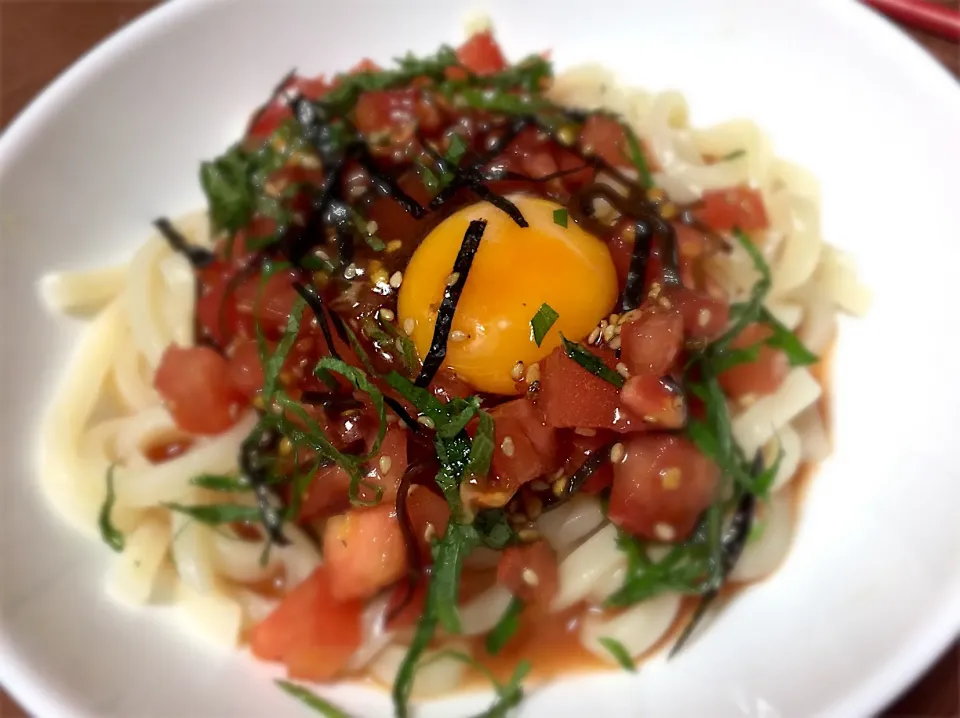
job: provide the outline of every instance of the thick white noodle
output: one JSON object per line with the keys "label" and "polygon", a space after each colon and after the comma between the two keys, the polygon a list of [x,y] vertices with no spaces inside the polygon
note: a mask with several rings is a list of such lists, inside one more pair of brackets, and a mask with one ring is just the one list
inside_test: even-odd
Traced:
{"label": "thick white noodle", "polygon": [[780,461],[775,478],[770,490],[776,492],[785,487],[797,473],[802,459],[802,449],[800,436],[792,426],[788,424],[779,429],[774,437],[764,446],[763,452],[765,466],[772,466],[779,456]]}
{"label": "thick white noodle", "polygon": [[822,393],[822,387],[805,368],[793,368],[775,393],[760,398],[732,420],[732,434],[747,456],[751,456],[772,438],[779,429],[783,427],[801,412],[816,402]]}
{"label": "thick white noodle", "polygon": [[[240,540],[224,533],[215,533],[212,537],[212,560],[218,575],[243,583],[254,583],[273,578],[281,568],[286,585],[292,587],[301,584],[321,563],[321,554],[302,530],[292,525],[286,525],[283,533],[291,543],[285,546],[275,545],[271,547],[267,563],[263,565],[260,561],[266,547],[264,542]],[[232,496],[231,501],[237,500]]]}
{"label": "thick white noodle", "polygon": [[749,540],[729,577],[732,581],[754,581],[768,576],[778,568],[787,554],[791,543],[793,531],[793,512],[791,491],[787,490],[772,494],[768,502],[758,504],[759,537]]}
{"label": "thick white noodle", "polygon": [[596,580],[619,565],[625,563],[626,558],[617,545],[617,528],[612,524],[607,524],[564,559],[559,566],[559,590],[551,605],[552,611],[561,611],[586,598]]}
{"label": "thick white noodle", "polygon": [[222,586],[218,585],[203,593],[196,590],[184,581],[180,581],[176,588],[176,601],[184,610],[189,623],[197,633],[217,644],[227,647],[236,647],[239,642],[242,628],[244,623],[243,610],[239,602]]}
{"label": "thick white noodle", "polygon": [[171,539],[169,520],[152,517],[145,520],[134,530],[125,536],[125,544],[124,549],[113,566],[107,589],[115,598],[129,604],[138,605],[147,603],[153,593],[154,585],[164,561]]}
{"label": "thick white noodle", "polygon": [[347,669],[351,671],[358,671],[365,667],[372,661],[389,645],[393,638],[393,631],[386,631],[385,624],[387,611],[389,603],[389,593],[385,593],[369,602],[362,615],[362,643],[348,662]]}
{"label": "thick white noodle", "polygon": [[[439,649],[425,651],[420,659],[413,683],[411,695],[420,698],[441,695],[455,690],[461,683],[466,666],[462,661],[442,653],[449,650],[469,655],[468,647],[463,642],[450,642]],[[398,645],[388,645],[370,664],[370,673],[378,681],[386,686],[392,686],[400,667],[408,650],[408,646]]]}
{"label": "thick white noodle", "polygon": [[117,490],[120,501],[131,506],[151,506],[162,502],[179,500],[189,488],[189,478],[203,474],[222,474],[231,472],[236,468],[238,451],[242,442],[251,431],[257,420],[254,412],[250,412],[227,431],[219,435],[198,440],[197,444],[189,451],[173,459],[137,472],[118,470],[116,476]]}
{"label": "thick white noodle", "polygon": [[463,635],[468,636],[478,635],[486,633],[495,626],[510,604],[513,597],[511,593],[501,585],[497,584],[487,589],[459,607],[459,613]]}
{"label": "thick white noodle", "polygon": [[793,425],[801,439],[802,451],[802,460],[812,462],[820,462],[829,457],[832,452],[831,441],[819,406],[813,406],[804,411],[794,420]]}
{"label": "thick white noodle", "polygon": [[652,648],[667,632],[677,616],[681,603],[681,595],[674,593],[665,593],[651,599],[644,601],[611,616],[591,613],[586,616],[582,623],[580,634],[581,643],[594,654],[611,662],[616,661],[609,651],[598,640],[603,637],[615,639],[626,649],[630,656],[636,658]]}
{"label": "thick white noodle", "polygon": [[116,297],[123,289],[128,273],[127,265],[112,266],[81,271],[51,273],[42,277],[40,287],[41,295],[49,309],[60,313],[67,313],[99,311]]}
{"label": "thick white noodle", "polygon": [[605,519],[599,500],[592,496],[577,494],[564,504],[541,515],[537,522],[539,532],[560,556],[564,555],[603,523]]}

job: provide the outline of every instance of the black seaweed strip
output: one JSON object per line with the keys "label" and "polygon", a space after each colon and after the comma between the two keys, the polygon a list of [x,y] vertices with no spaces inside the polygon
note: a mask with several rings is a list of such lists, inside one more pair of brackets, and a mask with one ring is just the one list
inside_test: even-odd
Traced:
{"label": "black seaweed strip", "polygon": [[612,448],[616,442],[610,442],[610,443],[596,450],[587,457],[583,463],[569,478],[560,502],[550,507],[550,509],[574,495],[592,475],[602,467],[605,462],[609,460]]}
{"label": "black seaweed strip", "polygon": [[[396,502],[396,511],[398,522],[404,541],[409,566],[405,582],[405,591],[401,599],[390,611],[385,617],[386,623],[391,622],[411,601],[417,584],[422,574],[423,570],[417,533],[412,524],[407,503],[409,490],[413,484],[414,477],[423,471],[425,467],[417,462],[409,466],[401,478],[397,491]],[[419,490],[426,490],[421,487]]]}
{"label": "black seaweed strip", "polygon": [[356,152],[356,156],[361,165],[365,168],[374,186],[381,194],[390,198],[397,202],[403,210],[415,218],[420,219],[426,215],[427,211],[418,202],[402,189],[394,178],[381,170],[365,145],[361,145]]}
{"label": "black seaweed strip", "polygon": [[273,507],[271,501],[274,497],[267,483],[265,472],[261,459],[261,454],[277,444],[278,438],[275,432],[269,431],[254,432],[242,443],[239,458],[239,466],[241,474],[246,477],[258,500],[258,507],[264,527],[271,542],[277,545],[286,546],[289,542],[282,530],[283,519],[281,513]]}
{"label": "black seaweed strip", "polygon": [[629,268],[620,303],[620,311],[625,312],[637,308],[642,303],[645,293],[645,286],[646,272],[652,245],[652,235],[649,224],[645,221],[639,220],[634,223],[635,233],[634,247],[631,255]]}
{"label": "black seaweed strip", "polygon": [[524,228],[529,226],[518,207],[505,197],[497,194],[479,181],[474,181],[467,185],[469,189],[481,199],[493,205],[508,215],[519,227]]}
{"label": "black seaweed strip", "polygon": [[486,220],[472,220],[466,232],[452,270],[457,276],[453,284],[445,288],[443,299],[439,307],[431,346],[423,362],[422,369],[415,382],[418,387],[426,387],[439,369],[446,355],[447,343],[458,301],[468,277],[471,266],[487,224]]}
{"label": "black seaweed strip", "polygon": [[[742,553],[750,533],[756,508],[756,496],[750,492],[744,492],[730,521],[721,543],[721,569],[724,580],[733,569]],[[694,613],[668,654],[668,658],[672,658],[679,653],[689,640],[706,611],[719,594],[719,587],[715,586],[703,594]],[[751,468],[751,474],[755,477],[761,473],[764,467],[762,454],[758,450]]]}
{"label": "black seaweed strip", "polygon": [[334,344],[332,333],[330,329],[324,305],[320,294],[312,287],[296,281],[293,285],[294,290],[306,301],[315,315],[329,349],[330,353],[335,359],[342,360]]}
{"label": "black seaweed strip", "polygon": [[197,269],[205,267],[212,263],[216,258],[214,253],[205,248],[190,244],[186,238],[179,232],[167,218],[162,217],[155,220],[153,224],[174,251],[184,255],[192,266]]}
{"label": "black seaweed strip", "polygon": [[670,223],[658,218],[655,229],[661,240],[661,249],[664,253],[662,260],[662,275],[663,283],[669,286],[682,286],[679,269],[679,251],[675,231]]}

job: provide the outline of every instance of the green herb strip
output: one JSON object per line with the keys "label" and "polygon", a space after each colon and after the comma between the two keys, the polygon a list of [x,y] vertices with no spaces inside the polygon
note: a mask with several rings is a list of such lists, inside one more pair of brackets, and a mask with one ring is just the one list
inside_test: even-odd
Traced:
{"label": "green herb strip", "polygon": [[549,331],[560,316],[554,309],[544,302],[530,321],[532,338],[535,343],[539,347]]}
{"label": "green herb strip", "polygon": [[209,504],[189,506],[173,502],[169,502],[161,504],[168,509],[185,515],[205,525],[214,526],[237,522],[257,522],[260,518],[259,510],[255,507],[232,504]]}
{"label": "green herb strip", "polygon": [[615,659],[624,670],[631,672],[636,672],[636,665],[630,654],[622,643],[611,637],[599,637],[598,641]]}
{"label": "green herb strip", "polygon": [[327,718],[351,718],[348,714],[339,709],[329,702],[305,688],[301,686],[285,680],[275,680],[276,685],[285,692],[298,700],[308,707]]}
{"label": "green herb strip", "polygon": [[568,225],[568,216],[567,209],[560,209],[554,210],[553,215],[553,219],[554,223],[566,229]]}
{"label": "green herb strip", "polygon": [[112,524],[111,515],[116,499],[114,484],[114,475],[115,465],[111,465],[106,472],[106,496],[99,513],[98,524],[102,540],[116,552],[124,551],[125,542],[124,535]]}
{"label": "green herb strip", "polygon": [[624,123],[621,123],[626,141],[629,158],[637,170],[639,179],[643,187],[648,190],[654,188],[654,184],[648,163],[639,140],[631,127]]}
{"label": "green herb strip", "polygon": [[492,655],[497,655],[519,629],[519,620],[524,608],[524,601],[514,595],[506,610],[492,630],[486,636],[485,643],[486,651]]}
{"label": "green herb strip", "polygon": [[568,340],[561,333],[561,342],[567,356],[589,372],[613,385],[618,388],[622,388],[625,382],[624,378],[615,371],[611,369],[597,356],[579,344]]}
{"label": "green herb strip", "polygon": [[190,479],[190,484],[208,490],[220,492],[233,492],[237,493],[251,491],[252,489],[251,484],[241,481],[238,477],[232,476],[207,474],[203,474]]}

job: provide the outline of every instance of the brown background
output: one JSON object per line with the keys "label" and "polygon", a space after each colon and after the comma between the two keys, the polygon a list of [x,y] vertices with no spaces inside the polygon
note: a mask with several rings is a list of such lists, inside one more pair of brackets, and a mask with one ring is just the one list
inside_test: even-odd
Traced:
{"label": "brown background", "polygon": [[[94,44],[158,3],[154,1],[124,0],[120,1],[88,0],[0,0],[0,128],[5,127],[30,100],[35,96],[58,74]],[[960,645],[955,645],[913,688],[885,713],[886,717],[960,718]],[[960,79],[960,47],[922,32],[908,31]],[[0,717],[21,718],[23,711],[0,691]],[[944,4],[960,8],[960,1],[940,0]]]}

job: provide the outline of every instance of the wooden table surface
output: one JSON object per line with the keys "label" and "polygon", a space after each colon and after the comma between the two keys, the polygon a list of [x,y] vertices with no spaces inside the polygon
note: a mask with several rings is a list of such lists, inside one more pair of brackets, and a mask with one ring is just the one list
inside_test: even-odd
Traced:
{"label": "wooden table surface", "polygon": [[[97,42],[157,4],[157,1],[119,0],[0,0],[0,128],[5,127],[29,101],[63,70]],[[960,643],[958,643],[915,685],[883,714],[888,718],[960,718]],[[960,46],[919,31],[907,31],[960,79]],[[26,714],[0,690],[0,718],[22,718]],[[960,7],[956,0],[939,0],[944,4]]]}

